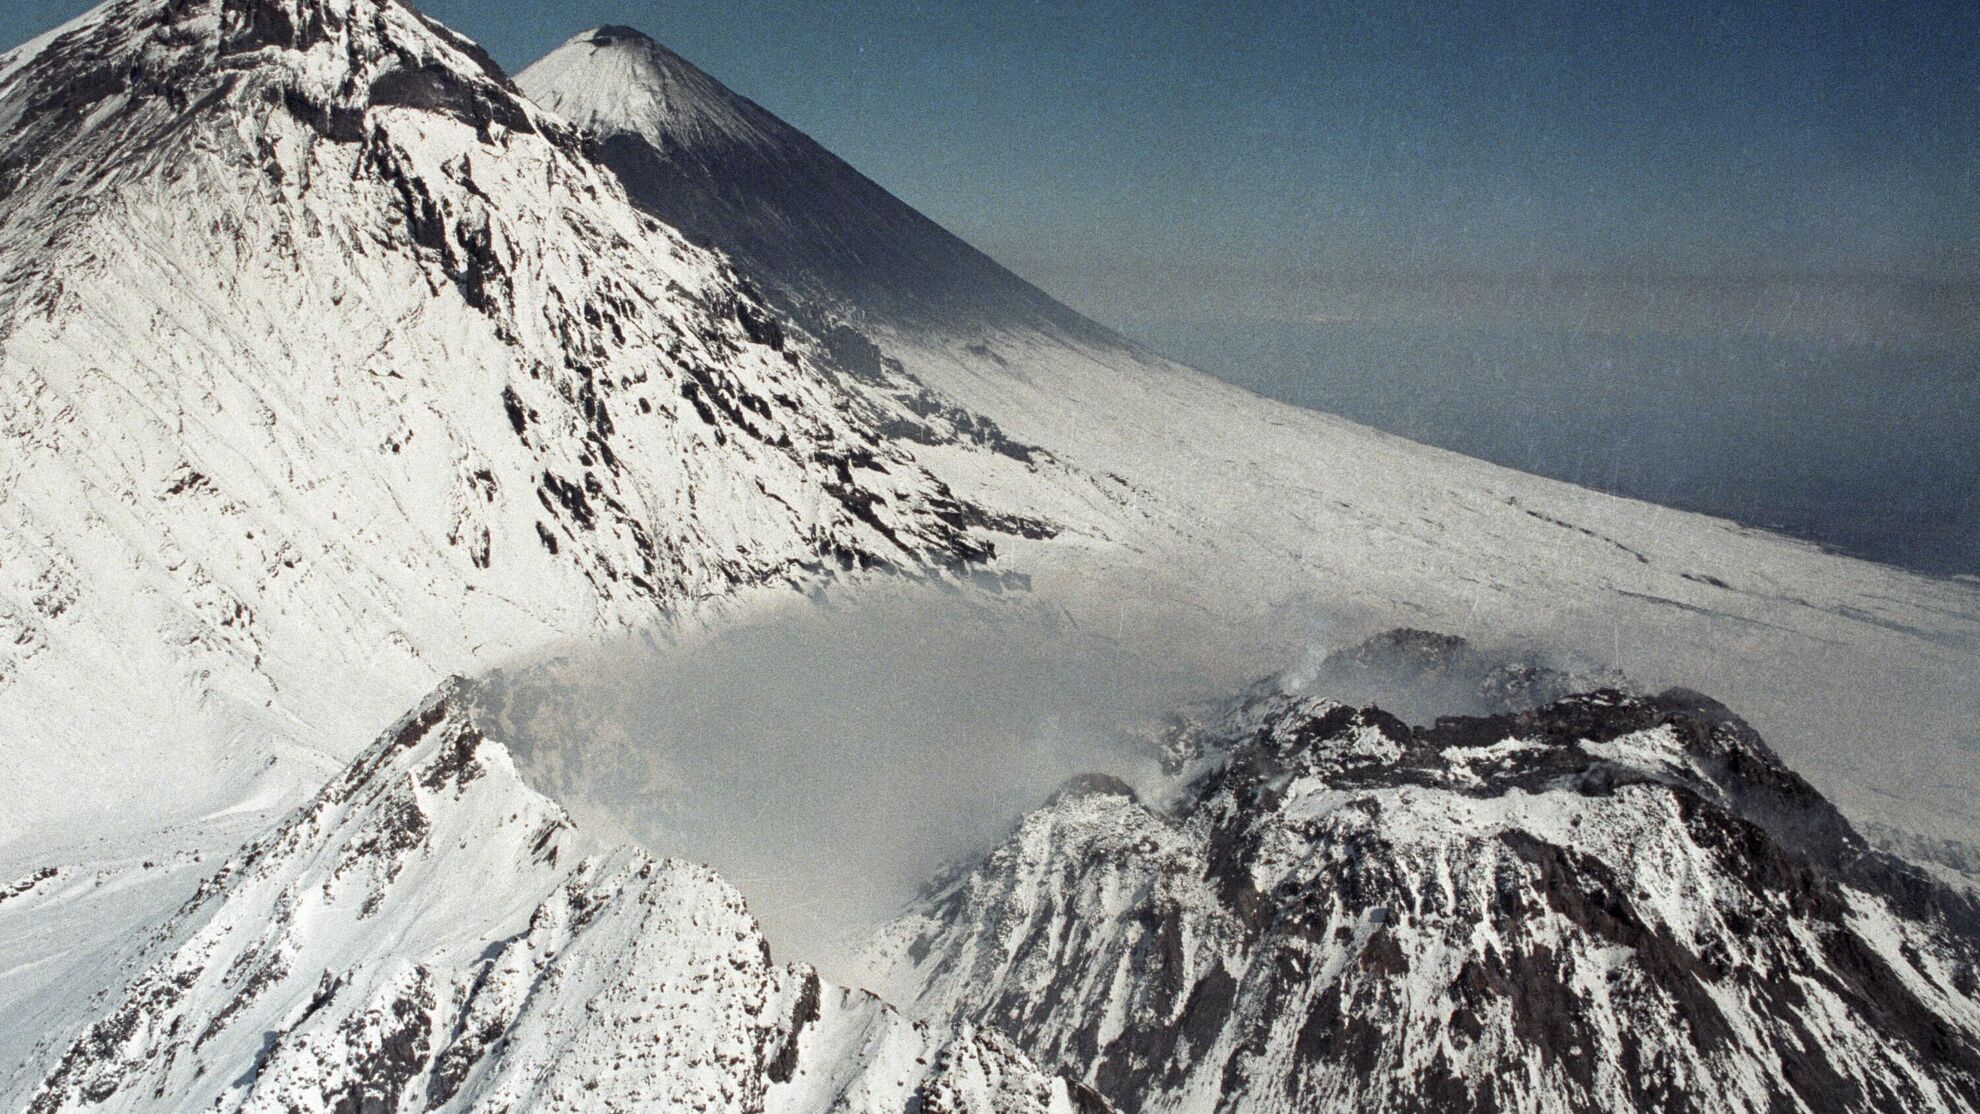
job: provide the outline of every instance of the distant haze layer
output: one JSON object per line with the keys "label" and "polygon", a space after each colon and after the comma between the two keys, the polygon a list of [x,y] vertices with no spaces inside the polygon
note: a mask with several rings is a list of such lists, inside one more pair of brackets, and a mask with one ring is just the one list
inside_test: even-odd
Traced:
{"label": "distant haze layer", "polygon": [[1848,553],[1937,574],[1980,574],[1980,440],[1973,437],[1973,415],[1980,414],[1980,360],[1973,352],[1820,338],[1597,331],[1549,323],[1346,322],[1169,321],[1144,323],[1137,332],[1160,349],[1265,395],[1345,416],[1424,442],[1588,487],[1777,529]]}

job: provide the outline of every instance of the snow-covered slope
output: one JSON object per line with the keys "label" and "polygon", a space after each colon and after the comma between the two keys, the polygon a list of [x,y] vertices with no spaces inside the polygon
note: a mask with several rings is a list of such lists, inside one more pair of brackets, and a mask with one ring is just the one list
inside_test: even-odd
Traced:
{"label": "snow-covered slope", "polygon": [[927,1018],[998,1025],[1033,1054],[1140,1111],[1970,1111],[1980,1103],[1980,908],[1869,849],[1846,822],[1725,708],[1683,691],[1645,700],[1603,691],[1523,713],[1410,728],[1390,715],[1266,687],[1175,742],[1176,755],[1211,768],[1170,807],[1144,804],[1125,786],[1101,777],[1074,784],[1025,820],[1009,841],[879,935],[869,956],[890,999]]}
{"label": "snow-covered slope", "polygon": [[[517,79],[534,99],[593,132],[634,196],[700,240],[732,252],[758,288],[820,321],[857,321],[876,345],[871,366],[899,368],[1067,468],[1038,479],[1061,490],[1049,505],[1078,507],[1091,523],[1074,541],[1011,549],[1039,595],[1084,624],[1168,653],[1195,643],[1177,636],[1179,608],[1243,642],[1262,615],[1298,606],[1343,628],[1413,626],[1453,632],[1485,644],[1558,647],[1657,683],[1698,688],[1743,709],[1792,762],[1853,816],[1932,838],[1968,843],[1980,829],[1980,767],[1971,761],[1980,701],[1980,587],[1844,560],[1774,535],[1530,477],[1390,437],[1330,416],[1275,404],[1154,356],[1050,303],[794,130],[636,32],[604,27],[575,37]],[[1903,745],[1860,747],[1857,739],[1904,739]]]}
{"label": "snow-covered slope", "polygon": [[772,314],[727,265],[634,207],[566,127],[525,102],[473,46],[402,5],[381,0],[115,0],[67,29],[0,59],[0,596],[0,769],[16,803],[0,816],[0,851],[29,833],[44,847],[61,832],[153,826],[243,804],[290,806],[440,677],[555,641],[650,625],[716,600],[878,568],[943,574],[981,569],[1007,534],[1051,532],[1045,523],[954,495],[936,468],[1025,477],[1033,464],[915,383],[846,368]]}
{"label": "snow-covered slope", "polygon": [[49,1040],[19,1078],[0,1081],[0,1102],[38,1114],[64,1110],[194,1111],[661,1110],[1102,1114],[1104,1106],[1082,1087],[1043,1075],[999,1034],[912,1024],[870,995],[825,984],[807,967],[778,967],[737,893],[701,867],[598,844],[518,778],[508,752],[470,720],[466,687],[452,681],[386,734],[311,802],[204,880],[193,898],[146,942],[129,981],[99,1003],[81,1033]]}

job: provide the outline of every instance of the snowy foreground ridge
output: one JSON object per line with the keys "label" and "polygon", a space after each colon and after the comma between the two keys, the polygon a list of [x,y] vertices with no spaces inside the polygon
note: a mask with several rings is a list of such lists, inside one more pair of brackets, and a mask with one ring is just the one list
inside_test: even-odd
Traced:
{"label": "snowy foreground ridge", "polygon": [[[637,31],[585,31],[512,84],[476,46],[396,0],[115,0],[0,59],[0,1110],[1045,1112],[1366,1110],[1980,1110],[1979,780],[1966,749],[1980,715],[1980,592],[1818,552],[1761,532],[1552,484],[1264,401],[1154,356],[1056,303]],[[1412,727],[1381,711],[1263,687],[1157,740],[1168,781],[1146,800],[1103,775],[1072,784],[872,940],[867,994],[773,959],[739,892],[707,869],[586,832],[521,776],[501,733],[471,711],[490,670],[635,641],[661,648],[748,619],[885,593],[942,593],[988,612],[1024,610],[1186,673],[1259,676],[1305,646],[1307,629],[1431,628],[1574,663],[1574,677],[1519,669],[1451,682],[1463,643],[1411,630],[1367,651],[1419,690],[1488,685],[1495,716]],[[1754,723],[1679,688],[1655,699],[1608,689],[1623,676],[1708,691]]]}
{"label": "snowy foreground ridge", "polygon": [[469,720],[463,686],[450,682],[285,823],[222,866],[149,942],[141,970],[61,1059],[26,1108],[33,1114],[73,1110],[720,1110],[1098,1114],[1107,1108],[1081,1086],[1048,1077],[997,1033],[911,1024],[871,995],[825,984],[808,968],[777,967],[737,893],[702,867],[597,844],[575,830],[564,812],[520,782],[508,753]]}
{"label": "snowy foreground ridge", "polygon": [[[876,935],[867,959],[905,1015],[873,995],[824,983],[810,968],[777,966],[739,894],[702,867],[600,844],[519,779],[508,751],[478,727],[470,686],[451,681],[274,831],[243,848],[147,937],[74,1040],[36,1051],[48,1073],[24,1094],[26,1110],[672,1110],[982,1112],[1147,1110],[1972,1110],[1980,1099],[1980,906],[1875,853],[1741,722],[1694,693],[1641,699],[1606,690],[1517,713],[1410,728],[1384,713],[1261,688],[1162,740],[1186,792],[1157,808],[1105,776],[1076,781],[1023,821],[1008,842]],[[38,879],[13,901],[59,901],[53,879]]]}

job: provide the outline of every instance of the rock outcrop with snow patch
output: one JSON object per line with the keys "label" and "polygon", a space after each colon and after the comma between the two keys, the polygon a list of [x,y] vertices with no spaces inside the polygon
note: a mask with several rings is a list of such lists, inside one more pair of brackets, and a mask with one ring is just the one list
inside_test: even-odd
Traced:
{"label": "rock outcrop with snow patch", "polygon": [[1971,1111],[1980,1103],[1980,909],[1864,843],[1844,820],[1723,707],[1685,692],[1644,700],[1604,691],[1527,712],[1412,728],[1381,711],[1261,691],[1204,732],[1201,751],[1222,759],[1170,810],[1146,806],[1120,784],[1081,783],[1026,819],[1008,842],[880,934],[870,954],[890,998],[923,1018],[1000,1026],[1033,1055],[1141,1111]]}

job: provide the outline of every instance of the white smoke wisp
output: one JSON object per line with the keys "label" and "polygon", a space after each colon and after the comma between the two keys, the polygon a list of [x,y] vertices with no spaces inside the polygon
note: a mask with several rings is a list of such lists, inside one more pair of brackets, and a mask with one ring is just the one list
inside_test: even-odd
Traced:
{"label": "white smoke wisp", "polygon": [[1206,664],[1185,649],[1202,642],[1178,624],[1161,646],[1136,647],[1080,628],[1049,607],[926,588],[811,605],[670,646],[628,641],[507,669],[485,683],[484,717],[516,751],[532,781],[564,803],[585,825],[663,854],[706,862],[743,891],[781,956],[833,967],[854,935],[902,907],[941,869],[987,849],[1069,777],[1099,771],[1149,789],[1161,775],[1146,733],[1161,713],[1198,695],[1227,694],[1268,671],[1254,662]]}
{"label": "white smoke wisp", "polygon": [[1305,694],[1313,692],[1326,670],[1328,660],[1336,648],[1338,635],[1336,622],[1308,605],[1294,609],[1293,615],[1301,633],[1299,655],[1292,665],[1280,673],[1277,679],[1281,690],[1290,694]]}
{"label": "white smoke wisp", "polygon": [[1177,791],[1160,772],[1160,736],[1171,713],[1222,703],[1269,676],[1283,692],[1381,705],[1413,721],[1483,710],[1479,682],[1500,659],[1467,649],[1455,664],[1431,668],[1406,653],[1366,653],[1359,642],[1386,625],[1295,598],[1240,618],[1148,604],[1132,625],[1118,621],[1121,594],[1088,587],[1083,611],[1103,621],[1082,624],[1040,596],[1002,596],[919,584],[841,594],[668,642],[632,638],[514,665],[484,680],[480,714],[486,728],[514,749],[529,780],[567,806],[587,828],[653,852],[708,863],[743,892],[781,957],[810,961],[835,974],[865,930],[898,911],[948,866],[975,860],[1069,778],[1090,773],[1113,774],[1158,806]]}

